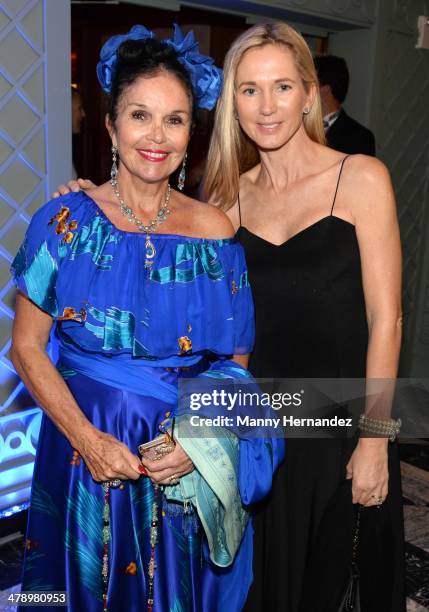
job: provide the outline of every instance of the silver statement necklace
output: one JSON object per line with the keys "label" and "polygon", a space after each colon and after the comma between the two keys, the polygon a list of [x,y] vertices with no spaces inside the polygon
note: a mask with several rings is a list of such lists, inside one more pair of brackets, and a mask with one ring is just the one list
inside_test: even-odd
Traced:
{"label": "silver statement necklace", "polygon": [[132,209],[126,205],[119,192],[117,176],[112,176],[110,181],[114,192],[118,200],[120,210],[123,216],[127,218],[129,222],[135,225],[141,233],[146,233],[146,237],[145,246],[146,250],[145,263],[145,268],[151,268],[156,252],[155,246],[151,240],[150,234],[155,232],[158,226],[163,223],[171,212],[168,205],[171,197],[171,185],[168,183],[163,205],[158,212],[157,217],[149,222],[146,226],[143,221],[137,217],[135,215]]}

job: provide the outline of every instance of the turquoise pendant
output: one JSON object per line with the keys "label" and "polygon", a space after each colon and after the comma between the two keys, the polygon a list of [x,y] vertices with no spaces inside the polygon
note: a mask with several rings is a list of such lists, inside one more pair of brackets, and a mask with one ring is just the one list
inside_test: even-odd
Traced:
{"label": "turquoise pendant", "polygon": [[146,237],[145,246],[146,250],[145,263],[145,268],[150,268],[153,264],[153,260],[156,254],[156,250],[154,245],[152,242],[149,234],[147,234]]}

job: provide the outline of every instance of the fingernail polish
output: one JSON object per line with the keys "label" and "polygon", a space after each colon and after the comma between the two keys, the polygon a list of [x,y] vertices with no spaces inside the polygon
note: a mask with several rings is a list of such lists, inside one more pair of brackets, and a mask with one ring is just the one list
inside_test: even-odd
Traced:
{"label": "fingernail polish", "polygon": [[140,473],[145,475],[147,476],[148,474],[146,469],[141,463],[138,468]]}

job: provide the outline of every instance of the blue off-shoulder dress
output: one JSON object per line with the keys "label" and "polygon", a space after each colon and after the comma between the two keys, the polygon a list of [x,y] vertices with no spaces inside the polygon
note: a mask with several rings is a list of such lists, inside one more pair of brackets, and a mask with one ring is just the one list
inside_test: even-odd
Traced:
{"label": "blue off-shoulder dress", "polygon": [[[242,248],[234,238],[214,240],[167,234],[151,235],[156,252],[151,269],[145,267],[146,248],[144,235],[117,229],[92,199],[84,193],[72,193],[47,203],[33,217],[22,245],[11,267],[17,288],[54,320],[59,353],[57,368],[84,414],[98,428],[122,441],[136,454],[138,445],[159,435],[158,426],[177,403],[177,387],[180,376],[200,376],[216,360],[216,372],[230,370],[248,377],[247,371],[227,360],[231,355],[250,353],[254,338],[253,307]],[[155,554],[154,611],[162,612],[241,610],[252,578],[252,528],[246,507],[269,491],[272,475],[283,455],[281,440],[236,440],[231,435],[228,449],[213,449],[207,441],[206,464],[189,475],[204,500],[206,516],[203,522],[195,506],[170,501],[164,493],[158,507],[159,530]],[[94,481],[80,456],[47,416],[43,416],[34,472],[23,575],[23,591],[59,590],[68,592],[68,609],[78,612],[103,611],[103,487]],[[139,612],[147,609],[153,486],[144,475],[136,481],[126,481],[110,492],[110,561],[107,606],[109,611]],[[207,466],[215,472],[226,468],[229,492],[224,499],[206,473]],[[210,549],[209,542],[215,542],[216,550]]]}

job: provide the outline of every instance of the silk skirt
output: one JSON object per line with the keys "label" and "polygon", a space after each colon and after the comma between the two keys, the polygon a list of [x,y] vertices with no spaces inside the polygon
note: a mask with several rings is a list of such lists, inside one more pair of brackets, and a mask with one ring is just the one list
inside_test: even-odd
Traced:
{"label": "silk skirt", "polygon": [[[94,481],[83,460],[45,414],[42,421],[34,474],[24,561],[22,589],[26,591],[67,590],[69,611],[101,612],[103,587],[102,574],[103,540],[103,487]],[[207,542],[196,512],[183,514],[182,504],[164,502],[158,504],[158,542],[156,546],[156,566],[154,584],[154,612],[193,612],[218,610],[220,584],[225,571],[208,562]],[[141,476],[135,481],[124,481],[119,488],[111,489],[111,511],[110,571],[108,589],[108,610],[114,612],[140,612],[145,609],[148,595],[148,568],[150,557],[150,530],[152,513],[153,487],[148,477]],[[172,406],[159,399],[118,389],[80,374],[73,373],[66,381],[72,394],[89,421],[102,431],[111,434],[123,442],[136,454],[138,445],[157,436],[160,423]],[[178,372],[152,368],[160,378],[172,384],[177,383]],[[198,366],[192,366],[185,375],[192,376],[197,372]]]}

